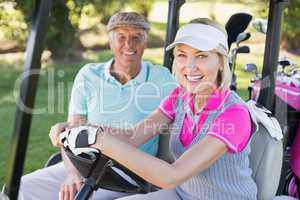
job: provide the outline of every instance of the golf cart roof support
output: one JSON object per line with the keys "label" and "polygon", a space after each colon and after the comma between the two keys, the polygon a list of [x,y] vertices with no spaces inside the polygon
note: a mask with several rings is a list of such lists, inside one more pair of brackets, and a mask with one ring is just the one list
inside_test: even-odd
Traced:
{"label": "golf cart roof support", "polygon": [[[179,27],[179,18],[180,10],[181,6],[185,3],[185,0],[169,0],[168,16],[167,27],[166,35],[165,40],[165,44],[164,46],[165,48],[175,39],[176,33]],[[171,72],[172,70],[173,56],[172,51],[164,51],[164,58],[163,65],[167,67]]]}
{"label": "golf cart roof support", "polygon": [[44,47],[44,41],[47,31],[50,12],[52,4],[52,0],[40,0],[36,2],[35,9],[33,15],[33,21],[30,34],[28,39],[26,51],[26,57],[24,65],[24,69],[20,86],[20,91],[17,104],[14,128],[11,144],[11,156],[9,161],[8,159],[7,170],[6,184],[7,188],[6,193],[11,200],[17,200],[20,181],[22,175],[24,164],[26,150],[31,123],[32,115],[32,111],[34,107],[37,86],[41,64],[41,57]]}
{"label": "golf cart roof support", "polygon": [[275,74],[277,70],[277,66],[280,44],[280,35],[282,16],[285,5],[289,0],[270,0],[269,3],[268,30],[267,31],[264,58],[262,74],[262,81],[261,85],[262,85],[260,93],[258,100],[259,103],[274,113],[273,106],[274,99],[275,81]]}

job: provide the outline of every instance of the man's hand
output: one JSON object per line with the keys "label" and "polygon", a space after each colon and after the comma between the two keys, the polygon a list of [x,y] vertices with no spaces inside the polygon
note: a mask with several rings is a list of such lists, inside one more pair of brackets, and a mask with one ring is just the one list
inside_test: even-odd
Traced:
{"label": "man's hand", "polygon": [[64,131],[68,129],[66,128],[71,128],[71,127],[68,122],[64,122],[62,123],[58,123],[51,127],[51,129],[49,133],[49,136],[53,145],[56,146],[63,146],[60,140],[59,139],[59,135]]}
{"label": "man's hand", "polygon": [[61,186],[59,194],[59,200],[73,200],[78,192],[80,188],[83,183],[83,179],[78,175],[75,173],[70,173],[72,174],[68,174],[67,177],[64,182]]}

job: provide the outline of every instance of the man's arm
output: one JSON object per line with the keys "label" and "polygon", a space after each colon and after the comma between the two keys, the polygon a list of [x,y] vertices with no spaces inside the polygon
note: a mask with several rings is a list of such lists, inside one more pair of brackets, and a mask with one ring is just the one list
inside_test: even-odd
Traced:
{"label": "man's arm", "polygon": [[[74,166],[71,162],[69,158],[66,155],[63,149],[63,147],[61,150],[63,162],[66,169],[67,174],[71,174],[76,175],[79,177],[80,177],[80,175],[76,168]],[[73,126],[77,126],[88,123],[87,122],[87,120],[86,116],[82,115],[70,115],[68,118],[68,122],[67,124],[72,127]]]}
{"label": "man's arm", "polygon": [[[82,178],[78,171],[71,162],[69,158],[66,155],[63,149],[61,149],[62,159],[65,167],[66,173],[66,178],[64,182],[61,186],[59,195],[59,199],[64,200],[74,199],[82,184]],[[77,126],[82,124],[86,124],[87,120],[86,116],[82,115],[72,115],[68,117],[68,121],[65,126]]]}
{"label": "man's arm", "polygon": [[[81,115],[72,115],[68,117],[68,122],[60,123],[55,124],[57,125],[52,126],[50,131],[50,135],[53,134],[58,135],[66,129],[74,126],[78,126],[84,124],[86,124],[87,120],[85,116]],[[67,172],[73,172],[79,175],[77,171],[73,165],[67,157],[63,149],[61,149],[62,157]]]}

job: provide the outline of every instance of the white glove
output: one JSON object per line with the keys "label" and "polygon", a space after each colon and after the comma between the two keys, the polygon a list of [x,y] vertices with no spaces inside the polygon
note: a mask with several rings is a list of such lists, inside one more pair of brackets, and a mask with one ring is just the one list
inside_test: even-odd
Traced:
{"label": "white glove", "polygon": [[65,148],[69,148],[72,152],[73,154],[78,155],[82,153],[94,152],[98,153],[100,152],[98,149],[90,147],[92,145],[96,143],[97,136],[97,132],[98,128],[93,127],[89,126],[78,126],[80,127],[73,128],[65,131],[60,134],[60,140],[63,144]]}
{"label": "white glove", "polygon": [[251,114],[251,117],[254,117],[253,121],[254,119],[257,123],[259,122],[267,129],[270,136],[277,139],[277,140],[281,140],[283,137],[282,131],[279,123],[276,118],[271,116],[272,112],[263,107],[260,107],[256,106],[256,102],[252,100],[251,100],[247,102],[248,107]]}

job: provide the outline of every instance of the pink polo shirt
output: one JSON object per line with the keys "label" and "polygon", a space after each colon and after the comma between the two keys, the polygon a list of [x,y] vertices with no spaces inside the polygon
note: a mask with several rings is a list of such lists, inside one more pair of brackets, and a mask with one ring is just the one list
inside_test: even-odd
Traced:
{"label": "pink polo shirt", "polygon": [[[230,153],[236,153],[242,151],[248,142],[250,138],[251,132],[251,121],[249,113],[247,109],[239,105],[232,105],[221,113],[214,121],[209,130],[207,134],[212,136],[218,139],[226,144]],[[182,96],[184,104],[188,104],[191,110],[194,115],[198,116],[198,122],[193,122],[193,120],[188,113],[185,113],[184,121],[183,126],[180,133],[180,140],[183,146],[185,147],[189,145],[200,130],[207,117],[209,113],[216,109],[220,109],[224,101],[228,96],[230,92],[229,90],[225,91],[216,90],[208,99],[202,111],[195,113],[194,103],[194,99],[191,93],[187,92]],[[175,104],[177,98],[183,89],[184,88],[178,87],[173,90],[171,94],[162,101],[159,108],[166,116],[172,120],[176,119],[175,118],[174,104]],[[194,133],[192,130],[193,123],[195,123]]]}

